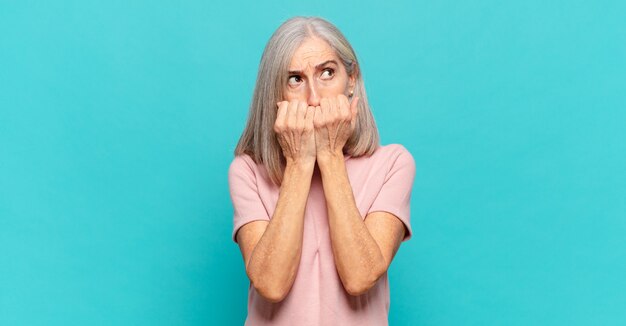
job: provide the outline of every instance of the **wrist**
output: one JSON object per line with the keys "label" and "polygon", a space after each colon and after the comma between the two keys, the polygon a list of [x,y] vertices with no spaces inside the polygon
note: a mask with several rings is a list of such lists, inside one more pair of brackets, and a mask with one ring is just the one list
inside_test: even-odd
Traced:
{"label": "wrist", "polygon": [[286,158],[286,169],[296,170],[303,171],[313,170],[315,165],[315,157],[307,159],[300,158],[298,159],[289,158]]}
{"label": "wrist", "polygon": [[342,151],[324,151],[322,152],[318,152],[317,155],[317,159],[318,165],[322,168],[326,166],[332,166],[344,162],[344,156]]}

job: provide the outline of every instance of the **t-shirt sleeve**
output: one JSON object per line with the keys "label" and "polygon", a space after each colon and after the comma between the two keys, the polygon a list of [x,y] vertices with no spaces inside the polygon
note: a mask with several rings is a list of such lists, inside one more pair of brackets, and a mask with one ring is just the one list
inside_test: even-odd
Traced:
{"label": "t-shirt sleeve", "polygon": [[236,235],[238,230],[244,225],[253,221],[260,220],[270,220],[268,213],[262,202],[257,185],[256,180],[253,162],[251,159],[245,159],[244,156],[237,156],[230,165],[228,176],[229,186],[231,198],[234,210],[232,238],[236,243]]}
{"label": "t-shirt sleeve", "polygon": [[413,183],[415,175],[415,163],[413,157],[405,148],[400,145],[395,145],[397,146],[393,153],[388,156],[391,162],[391,165],[386,174],[384,182],[368,213],[379,211],[384,211],[393,214],[403,222],[406,228],[405,236],[403,241],[408,240],[412,236],[412,231],[410,221],[410,200]]}

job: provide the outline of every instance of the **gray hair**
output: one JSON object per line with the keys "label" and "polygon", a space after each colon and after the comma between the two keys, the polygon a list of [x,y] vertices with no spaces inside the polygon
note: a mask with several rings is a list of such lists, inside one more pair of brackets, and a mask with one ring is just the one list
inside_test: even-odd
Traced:
{"label": "gray hair", "polygon": [[344,153],[356,157],[373,154],[379,144],[379,136],[371,110],[368,103],[363,80],[355,53],[350,44],[344,36],[333,24],[319,17],[293,17],[285,22],[275,31],[265,47],[260,63],[256,83],[246,126],[235,150],[235,155],[248,154],[258,164],[264,164],[270,178],[277,185],[281,185],[284,169],[285,159],[273,128],[275,122],[277,110],[276,103],[283,100],[283,91],[288,79],[289,64],[295,51],[307,38],[318,37],[324,40],[333,48],[345,67],[347,74],[355,77],[354,96],[359,98],[357,119],[354,132],[344,147]]}

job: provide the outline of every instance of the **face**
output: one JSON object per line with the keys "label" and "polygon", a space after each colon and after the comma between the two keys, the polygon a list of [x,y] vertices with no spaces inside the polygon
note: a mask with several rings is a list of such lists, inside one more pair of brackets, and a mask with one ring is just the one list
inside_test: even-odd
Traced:
{"label": "face", "polygon": [[307,102],[311,106],[319,106],[321,97],[335,97],[341,94],[347,95],[354,89],[355,81],[354,76],[348,76],[344,66],[335,52],[326,41],[316,37],[312,37],[305,40],[302,44],[295,52],[289,67],[287,86],[285,84],[284,95],[286,101],[298,100]]}

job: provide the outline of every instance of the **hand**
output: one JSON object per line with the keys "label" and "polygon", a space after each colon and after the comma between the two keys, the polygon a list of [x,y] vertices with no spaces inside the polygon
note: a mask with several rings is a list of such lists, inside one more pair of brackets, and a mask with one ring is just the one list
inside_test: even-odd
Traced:
{"label": "hand", "polygon": [[355,97],[350,103],[345,95],[341,94],[334,98],[322,98],[320,101],[320,106],[316,107],[314,118],[315,136],[317,159],[324,158],[330,155],[341,155],[343,158],[343,148],[354,130],[356,122],[358,97]]}
{"label": "hand", "polygon": [[316,158],[316,152],[313,120],[315,112],[315,107],[310,106],[305,102],[295,100],[290,102],[284,101],[277,103],[278,108],[277,117],[274,126],[274,130],[276,133],[279,144],[288,163],[314,163]]}

